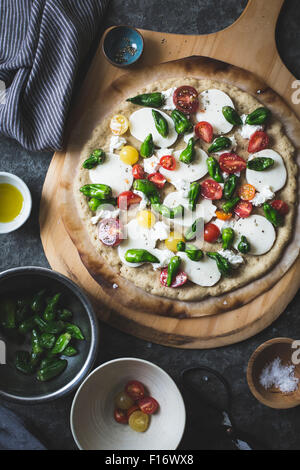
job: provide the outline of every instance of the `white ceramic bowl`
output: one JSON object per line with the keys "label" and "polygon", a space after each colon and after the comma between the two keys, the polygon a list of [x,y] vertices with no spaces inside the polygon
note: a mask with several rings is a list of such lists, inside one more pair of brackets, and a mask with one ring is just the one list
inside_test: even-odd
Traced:
{"label": "white ceramic bowl", "polygon": [[15,186],[21,193],[23,197],[23,206],[21,211],[19,215],[15,219],[10,222],[4,223],[0,223],[0,234],[8,233],[18,229],[20,227],[26,222],[31,212],[32,204],[32,200],[30,192],[26,184],[17,176],[13,174],[5,172],[0,172],[0,184],[6,183]]}
{"label": "white ceramic bowl", "polygon": [[[186,416],[184,403],[181,395],[175,383],[165,371],[151,362],[135,358],[122,358],[105,363],[96,369],[87,377],[78,390],[73,401],[71,412],[71,429],[77,446],[82,450],[173,450],[177,448],[184,432]],[[151,418],[150,426],[145,433],[134,432],[128,425],[116,423],[113,416],[114,408],[114,398],[124,387],[129,380],[137,380],[143,383],[151,394],[160,403],[160,408]]]}

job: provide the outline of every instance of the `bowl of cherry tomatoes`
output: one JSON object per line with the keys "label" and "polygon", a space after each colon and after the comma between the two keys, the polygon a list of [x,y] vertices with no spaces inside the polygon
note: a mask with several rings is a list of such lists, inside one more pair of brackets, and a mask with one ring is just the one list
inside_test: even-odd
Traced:
{"label": "bowl of cherry tomatoes", "polygon": [[162,369],[153,363],[135,358],[123,358],[110,361],[100,366],[91,373],[82,384],[75,395],[71,410],[71,428],[74,439],[79,449],[84,450],[173,450],[177,448],[182,438],[185,426],[186,416],[184,403],[180,392],[172,378]]}

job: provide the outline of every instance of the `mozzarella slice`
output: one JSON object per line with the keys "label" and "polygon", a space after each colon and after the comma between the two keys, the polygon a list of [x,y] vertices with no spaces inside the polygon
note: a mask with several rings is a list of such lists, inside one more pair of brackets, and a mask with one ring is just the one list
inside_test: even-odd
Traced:
{"label": "mozzarella slice", "polygon": [[178,183],[182,180],[189,182],[197,181],[198,180],[207,174],[208,171],[206,161],[208,157],[205,151],[197,147],[195,149],[195,154],[193,162],[189,164],[182,163],[179,159],[182,150],[174,152],[174,157],[176,160],[176,169],[172,171],[165,169],[161,167],[158,171],[166,178],[168,182],[172,183],[176,186],[178,186]]}
{"label": "mozzarella slice", "polygon": [[220,134],[227,133],[231,131],[233,127],[224,117],[222,111],[223,106],[230,106],[234,108],[234,105],[231,99],[227,94],[220,90],[216,89],[210,89],[203,92],[199,95],[200,99],[200,103],[199,107],[202,111],[198,111],[196,116],[198,121],[207,121],[212,125],[214,130],[214,134]]}
{"label": "mozzarella slice", "polygon": [[162,137],[156,129],[154,119],[152,115],[152,108],[143,108],[136,111],[131,115],[129,119],[130,123],[130,131],[133,136],[134,137],[142,142],[144,141],[147,136],[151,133],[153,138],[154,145],[161,148],[167,148],[176,142],[178,136],[175,130],[175,127],[173,121],[170,116],[163,112],[159,111],[166,120],[168,124],[169,132],[166,138]]}
{"label": "mozzarella slice", "polygon": [[106,184],[112,188],[113,196],[116,196],[125,191],[129,190],[131,187],[133,182],[132,167],[131,165],[127,165],[120,160],[119,156],[115,155],[111,153],[108,153],[104,163],[90,170],[89,171],[89,176],[91,183],[96,184]]}
{"label": "mozzarella slice", "polygon": [[246,172],[246,176],[247,182],[253,185],[258,191],[261,191],[267,186],[274,192],[278,191],[284,187],[286,182],[287,177],[287,173],[284,162],[282,158],[276,151],[270,149],[266,149],[251,155],[248,161],[258,157],[271,158],[274,160],[274,165],[270,168],[266,170],[262,171],[257,171],[251,170],[247,168]]}
{"label": "mozzarella slice", "polygon": [[182,259],[181,269],[188,275],[188,279],[194,283],[201,286],[206,287],[212,286],[216,284],[220,279],[221,275],[217,267],[216,262],[207,256],[204,256],[204,258],[196,262],[189,259],[185,252],[180,252],[176,254]]}
{"label": "mozzarella slice", "polygon": [[205,199],[200,199],[196,207],[196,211],[190,211],[188,207],[188,200],[181,191],[176,191],[168,194],[164,200],[164,204],[170,208],[173,208],[179,205],[183,205],[185,209],[183,218],[177,218],[173,221],[178,225],[186,227],[190,227],[197,218],[203,218],[205,223],[209,222],[215,215],[216,207],[211,200]]}
{"label": "mozzarella slice", "polygon": [[240,239],[242,235],[246,236],[246,237],[250,244],[251,248],[249,254],[252,255],[261,255],[267,253],[272,247],[275,241],[276,237],[276,233],[274,228],[272,224],[264,217],[260,215],[252,215],[247,218],[243,219],[239,219],[234,225],[234,230],[236,234],[234,246],[237,249]]}

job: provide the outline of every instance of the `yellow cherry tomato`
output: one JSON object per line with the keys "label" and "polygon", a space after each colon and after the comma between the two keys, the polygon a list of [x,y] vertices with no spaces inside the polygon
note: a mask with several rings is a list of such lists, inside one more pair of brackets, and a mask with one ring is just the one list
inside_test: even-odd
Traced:
{"label": "yellow cherry tomato", "polygon": [[118,136],[122,135],[127,132],[129,125],[128,119],[125,116],[121,115],[115,115],[111,120],[110,124],[110,128],[113,134]]}
{"label": "yellow cherry tomato", "polygon": [[129,420],[129,425],[134,431],[139,432],[144,432],[148,429],[150,420],[150,416],[140,411],[135,411],[130,415]]}
{"label": "yellow cherry tomato", "polygon": [[180,233],[176,232],[170,232],[170,237],[165,240],[165,244],[166,248],[170,250],[170,251],[177,252],[177,246],[178,242],[183,241],[184,243],[184,239]]}
{"label": "yellow cherry tomato", "polygon": [[139,154],[137,150],[134,147],[130,146],[124,146],[121,150],[119,154],[120,158],[123,162],[124,163],[129,165],[133,165],[137,162],[139,158]]}
{"label": "yellow cherry tomato", "polygon": [[128,409],[134,405],[134,401],[123,391],[120,391],[115,398],[115,403],[116,407],[123,410],[127,410]]}
{"label": "yellow cherry tomato", "polygon": [[137,220],[139,225],[144,228],[151,228],[155,223],[156,219],[154,214],[149,210],[143,210],[139,212],[137,216]]}

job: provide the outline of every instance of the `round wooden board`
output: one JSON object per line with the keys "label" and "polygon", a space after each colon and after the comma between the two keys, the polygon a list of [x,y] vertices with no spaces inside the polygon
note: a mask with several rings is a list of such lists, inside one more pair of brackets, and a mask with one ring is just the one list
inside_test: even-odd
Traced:
{"label": "round wooden board", "polygon": [[[295,263],[289,271],[273,288],[245,306],[229,312],[195,319],[174,319],[141,312],[137,313],[123,306],[115,304],[113,300],[91,277],[83,265],[75,248],[67,234],[59,215],[59,182],[63,167],[65,155],[61,152],[54,155],[44,184],[40,212],[41,236],[46,255],[52,267],[77,282],[90,296],[101,319],[113,326],[143,339],[170,346],[186,348],[212,348],[234,343],[250,337],[263,329],[276,319],[295,295],[300,285],[300,259]],[[145,41],[145,53],[142,61],[135,68],[140,69],[145,66],[201,53],[210,57],[225,60],[229,63],[243,67],[256,73],[262,78],[267,78],[267,83],[285,98],[299,117],[299,106],[291,104],[292,83],[295,79],[287,70],[281,61],[276,50],[274,35],[276,22],[283,0],[270,0],[263,2],[259,0],[250,0],[243,14],[236,23],[222,32],[205,36],[193,36],[175,35],[142,31]],[[103,90],[124,72],[105,62],[100,46],[83,85],[81,94],[70,116],[68,129],[72,128],[78,116],[83,113],[89,96],[95,91]],[[265,48],[264,61],[257,61],[258,51]],[[267,16],[269,20],[261,30],[262,19]],[[249,52],[248,48],[250,34],[252,47]],[[101,83],[97,79],[101,73]]]}

